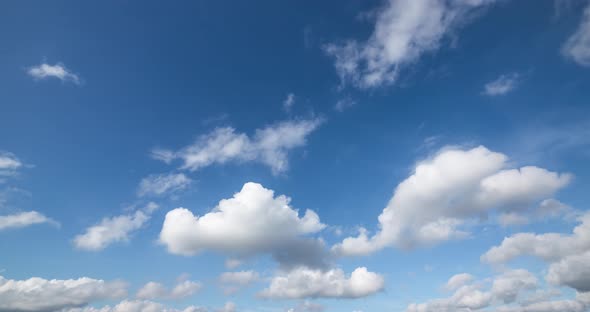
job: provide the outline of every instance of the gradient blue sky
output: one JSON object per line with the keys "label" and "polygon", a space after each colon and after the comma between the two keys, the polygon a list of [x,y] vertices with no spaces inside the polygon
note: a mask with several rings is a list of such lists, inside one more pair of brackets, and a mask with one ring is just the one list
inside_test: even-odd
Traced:
{"label": "gradient blue sky", "polygon": [[[214,311],[583,311],[590,309],[590,245],[572,241],[590,239],[590,231],[566,241],[543,241],[539,246],[567,246],[551,256],[522,248],[507,260],[488,260],[488,250],[519,233],[561,233],[569,238],[575,226],[584,226],[590,182],[590,77],[590,4],[586,1],[433,0],[423,1],[240,1],[160,1],[42,2],[2,1],[0,11],[0,311],[98,311],[156,311],[194,306]],[[275,205],[252,195],[252,218],[214,222],[223,233],[207,235],[207,230],[172,218],[170,213],[183,206],[198,217],[214,211],[220,200],[232,198],[248,181],[262,185],[251,192],[269,190],[292,199]],[[92,278],[84,297],[72,285],[57,289],[43,281],[54,279],[57,284],[84,277]],[[303,241],[314,245],[294,256],[287,251],[287,266],[275,254]],[[428,222],[446,225],[431,240],[414,233]],[[432,175],[415,179],[407,196],[400,191],[408,176],[419,176],[419,166],[432,169]],[[443,287],[454,274],[470,274],[457,292]],[[150,281],[167,288],[142,297],[136,293]],[[484,179],[502,172],[513,173],[488,190]],[[467,305],[458,299],[460,290],[482,300],[482,305]],[[369,270],[361,287],[349,274],[362,266]],[[230,282],[221,278],[224,272],[241,272],[250,279]],[[230,243],[263,229],[282,229],[263,233],[236,247]],[[318,245],[326,264],[317,267],[308,263]],[[369,232],[367,239],[344,248],[343,240],[357,238],[361,228]],[[183,281],[195,287],[180,296],[170,290]],[[388,226],[377,221],[386,206],[394,212]],[[493,282],[509,278],[510,291],[500,292]],[[277,226],[273,214],[290,212],[290,220]],[[491,165],[502,157],[499,166],[477,176],[479,166]],[[517,168],[532,166],[539,171],[529,176]],[[324,282],[335,292],[309,289]],[[48,302],[59,296],[72,299],[36,305],[27,301]],[[23,285],[41,283],[37,291],[9,285]],[[90,237],[88,231],[99,224],[105,230]],[[120,292],[99,289],[99,279]],[[296,229],[301,225],[307,221],[316,224],[312,230]],[[242,261],[238,267],[226,266],[229,258]],[[309,274],[307,282],[297,283],[297,274]],[[307,208],[317,214],[317,219],[303,217]],[[174,235],[179,228],[195,235]],[[247,209],[230,203],[228,209]],[[452,298],[433,304],[434,298]]]}

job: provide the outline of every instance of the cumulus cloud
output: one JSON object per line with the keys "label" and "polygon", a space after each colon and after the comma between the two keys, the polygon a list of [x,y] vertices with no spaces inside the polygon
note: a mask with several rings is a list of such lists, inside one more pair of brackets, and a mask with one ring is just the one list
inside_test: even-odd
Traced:
{"label": "cumulus cloud", "polygon": [[250,270],[248,271],[224,272],[220,275],[219,280],[221,284],[225,294],[232,294],[236,292],[240,289],[258,281],[260,278],[259,274],[254,271]]}
{"label": "cumulus cloud", "polygon": [[103,249],[115,242],[128,241],[131,234],[143,227],[145,223],[149,220],[153,211],[159,206],[154,203],[150,203],[142,210],[138,210],[132,214],[116,216],[109,218],[105,218],[99,223],[86,229],[84,234],[77,235],[74,239],[74,244],[77,248],[90,251],[98,251]]}
{"label": "cumulus cloud", "polygon": [[171,173],[169,174],[151,175],[141,180],[139,187],[137,192],[139,197],[148,196],[161,196],[166,194],[175,193],[183,190],[190,186],[192,180],[182,173],[175,174]]}
{"label": "cumulus cloud", "polygon": [[546,278],[548,282],[556,285],[567,286],[582,292],[590,292],[590,213],[586,212],[580,219],[581,224],[575,227],[571,235],[556,233],[535,234],[531,233],[519,233],[504,239],[500,245],[490,248],[481,258],[483,262],[494,264],[501,264],[522,256],[532,256],[537,257],[550,264]]}
{"label": "cumulus cloud", "polygon": [[333,269],[327,270],[311,269],[304,267],[299,267],[284,274],[273,277],[270,283],[269,287],[260,292],[259,296],[263,298],[278,298],[291,299],[314,298],[359,298],[368,296],[382,291],[384,287],[384,278],[380,275],[369,271],[364,267],[360,267],[355,269],[348,278],[341,269]]}
{"label": "cumulus cloud", "polygon": [[343,44],[330,44],[324,47],[327,54],[334,57],[336,69],[343,83],[349,83],[360,88],[370,88],[394,83],[401,69],[416,62],[426,53],[438,50],[446,37],[467,21],[474,11],[492,4],[496,0],[461,0],[457,1],[437,0],[420,1],[408,0],[388,0],[383,8],[377,14],[374,30],[368,41],[360,43],[351,39]]}
{"label": "cumulus cloud", "polygon": [[17,312],[21,311],[34,312],[58,311],[62,309],[71,308],[87,305],[89,303],[95,301],[120,298],[126,295],[126,284],[116,281],[110,282],[84,277],[78,279],[58,280],[55,279],[51,280],[35,277],[25,280],[11,280],[0,276],[0,311],[5,312]]}
{"label": "cumulus cloud", "polygon": [[528,213],[542,200],[552,196],[556,192],[568,184],[571,179],[570,174],[561,174],[541,168],[530,166],[514,169],[508,168],[508,157],[503,154],[491,151],[482,146],[467,150],[455,148],[443,149],[433,157],[418,163],[412,175],[407,178],[398,185],[391,200],[378,218],[380,231],[370,238],[367,230],[362,229],[357,237],[348,237],[332,248],[336,253],[342,255],[358,255],[367,254],[391,245],[401,248],[412,248],[418,246],[429,245],[448,240],[466,237],[469,233],[460,228],[466,221],[495,212],[501,213],[514,212]]}
{"label": "cumulus cloud", "polygon": [[221,200],[217,206],[210,212],[198,217],[186,208],[176,208],[167,213],[160,235],[160,242],[166,246],[170,253],[185,255],[193,255],[205,250],[212,250],[232,255],[247,256],[263,253],[269,253],[279,258],[286,253],[292,257],[296,257],[298,252],[306,253],[313,252],[310,248],[316,245],[315,240],[307,239],[302,236],[320,232],[325,226],[320,220],[317,214],[311,210],[307,210],[301,218],[298,212],[290,206],[290,198],[284,195],[274,196],[274,192],[257,183],[247,182],[242,189],[231,198]]}
{"label": "cumulus cloud", "polygon": [[512,73],[510,74],[505,74],[490,82],[485,84],[484,89],[484,94],[490,96],[495,96],[504,95],[510,92],[516,88],[519,82],[519,73]]}
{"label": "cumulus cloud", "polygon": [[187,307],[181,310],[179,309],[170,308],[166,307],[160,303],[155,302],[146,300],[124,300],[113,307],[107,306],[100,308],[89,307],[65,309],[60,312],[206,312],[209,310],[203,307],[193,306]]}
{"label": "cumulus cloud", "polygon": [[34,211],[29,211],[27,212],[22,212],[10,215],[0,216],[0,231],[9,229],[20,228],[38,224],[46,223],[54,225],[59,225],[57,222],[49,218],[38,212]]}
{"label": "cumulus cloud", "polygon": [[445,286],[446,291],[447,290],[454,290],[471,282],[474,278],[471,274],[465,273],[460,273],[462,274],[457,274],[453,276],[450,278]]}
{"label": "cumulus cloud", "polygon": [[181,280],[170,290],[161,284],[156,282],[150,282],[146,283],[143,287],[139,289],[136,295],[137,299],[147,299],[151,300],[158,299],[170,299],[174,300],[189,297],[193,295],[202,289],[202,284],[198,282],[194,281],[185,280]]}
{"label": "cumulus cloud", "polygon": [[562,47],[562,52],[566,57],[583,66],[590,67],[590,5],[586,7],[583,13],[582,19],[578,28],[573,35],[571,35]]}
{"label": "cumulus cloud", "polygon": [[325,310],[323,306],[320,304],[312,302],[306,300],[302,302],[293,308],[288,309],[287,312],[321,312]]}
{"label": "cumulus cloud", "polygon": [[526,291],[536,289],[538,282],[535,276],[526,270],[519,269],[517,270],[509,270],[495,277],[490,285],[486,286],[484,281],[480,281],[472,283],[473,277],[466,273],[453,276],[446,285],[453,284],[457,285],[456,290],[450,298],[436,299],[423,303],[418,304],[414,303],[409,305],[406,312],[436,312],[469,311],[478,310],[490,307],[495,304],[509,304],[515,302],[519,295],[526,293]]}
{"label": "cumulus cloud", "polygon": [[75,84],[79,85],[81,82],[80,78],[75,74],[65,67],[65,65],[61,63],[57,63],[54,65],[50,65],[46,63],[42,63],[42,64],[28,68],[27,73],[31,76],[36,79],[41,80],[49,78],[56,78],[64,82],[71,82]]}
{"label": "cumulus cloud", "polygon": [[195,143],[175,152],[170,150],[160,149],[153,151],[152,156],[156,159],[169,163],[175,159],[181,159],[184,164],[180,167],[187,170],[195,171],[214,164],[223,164],[231,162],[258,162],[269,166],[275,174],[282,173],[288,169],[288,152],[293,149],[304,146],[310,133],[314,131],[321,124],[322,120],[316,118],[307,120],[288,120],[256,130],[253,136],[249,136],[244,133],[238,133],[234,128],[228,127],[217,128],[210,133],[199,137]]}

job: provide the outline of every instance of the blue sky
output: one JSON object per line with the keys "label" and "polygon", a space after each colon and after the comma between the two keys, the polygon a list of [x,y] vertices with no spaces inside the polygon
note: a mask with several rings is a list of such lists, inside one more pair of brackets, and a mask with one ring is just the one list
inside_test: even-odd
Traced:
{"label": "blue sky", "polygon": [[529,1],[492,0],[264,1],[254,2],[212,1],[75,3],[70,1],[39,2],[33,6],[15,0],[0,3],[0,240],[0,311],[119,312],[148,311],[423,311],[590,311],[590,218],[586,202],[590,179],[590,105],[590,2],[581,0]]}

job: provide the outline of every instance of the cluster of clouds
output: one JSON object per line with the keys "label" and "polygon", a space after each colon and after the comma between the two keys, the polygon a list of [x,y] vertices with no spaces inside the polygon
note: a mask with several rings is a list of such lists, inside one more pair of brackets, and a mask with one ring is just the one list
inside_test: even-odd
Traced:
{"label": "cluster of clouds", "polygon": [[161,299],[176,300],[186,298],[191,296],[195,294],[201,290],[203,286],[200,282],[187,280],[185,279],[180,279],[176,285],[172,289],[168,290],[165,286],[160,283],[156,282],[148,282],[141,288],[137,291],[136,298],[144,300],[152,300]]}

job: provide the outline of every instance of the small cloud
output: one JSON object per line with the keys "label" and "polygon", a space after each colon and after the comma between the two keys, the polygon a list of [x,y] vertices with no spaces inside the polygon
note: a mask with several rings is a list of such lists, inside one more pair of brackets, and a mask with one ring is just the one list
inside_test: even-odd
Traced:
{"label": "small cloud", "polygon": [[338,100],[334,106],[334,110],[339,111],[337,112],[342,112],[347,109],[351,108],[352,106],[356,105],[356,101],[349,97],[348,97]]}
{"label": "small cloud", "polygon": [[50,65],[46,63],[41,64],[36,66],[29,67],[27,71],[28,74],[37,80],[42,80],[53,77],[58,79],[64,82],[71,82],[79,86],[81,83],[79,76],[73,73],[65,67],[65,65],[61,63],[57,63],[54,65]]}
{"label": "small cloud", "polygon": [[187,188],[191,184],[192,180],[182,173],[174,174],[169,174],[151,175],[147,177],[142,179],[138,188],[137,194],[141,197],[148,196],[162,196],[168,194],[173,194],[181,191]]}
{"label": "small cloud", "polygon": [[510,92],[515,89],[519,82],[519,77],[520,77],[518,73],[513,73],[507,74],[502,75],[495,80],[485,84],[483,94],[490,96],[504,95]]}
{"label": "small cloud", "polygon": [[562,53],[565,57],[570,59],[582,66],[590,67],[590,5],[588,5],[584,11],[582,19],[575,33],[570,36],[562,48]]}
{"label": "small cloud", "polygon": [[283,108],[286,112],[290,112],[295,102],[295,96],[293,93],[289,93],[283,102]]}
{"label": "small cloud", "polygon": [[47,223],[56,226],[60,224],[38,212],[34,211],[30,211],[28,212],[23,212],[11,215],[0,216],[0,230],[19,228],[25,227],[37,224]]}

